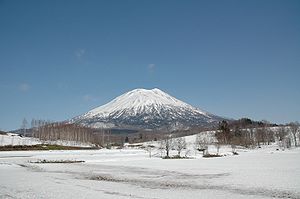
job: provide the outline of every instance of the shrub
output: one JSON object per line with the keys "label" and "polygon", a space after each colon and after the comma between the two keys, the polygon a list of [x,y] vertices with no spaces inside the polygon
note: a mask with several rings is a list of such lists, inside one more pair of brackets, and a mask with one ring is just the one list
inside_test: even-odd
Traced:
{"label": "shrub", "polygon": [[171,157],[165,156],[161,158],[163,159],[192,159],[188,157],[182,157],[178,155],[174,155],[176,156],[169,156]]}
{"label": "shrub", "polygon": [[202,156],[205,158],[209,158],[218,157],[222,157],[222,155],[214,154],[206,154]]}

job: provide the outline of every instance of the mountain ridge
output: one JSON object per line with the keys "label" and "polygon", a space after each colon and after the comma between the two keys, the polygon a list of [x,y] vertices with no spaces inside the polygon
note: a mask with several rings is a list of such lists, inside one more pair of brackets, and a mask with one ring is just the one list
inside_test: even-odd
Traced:
{"label": "mountain ridge", "polygon": [[176,130],[180,128],[186,128],[192,126],[204,126],[211,125],[221,120],[221,117],[211,114],[198,108],[196,108],[176,98],[157,88],[149,89],[138,88],[127,92],[115,98],[106,104],[95,108],[82,115],[73,118],[69,122],[77,123],[96,128],[121,128],[144,129],[151,129],[172,128]]}

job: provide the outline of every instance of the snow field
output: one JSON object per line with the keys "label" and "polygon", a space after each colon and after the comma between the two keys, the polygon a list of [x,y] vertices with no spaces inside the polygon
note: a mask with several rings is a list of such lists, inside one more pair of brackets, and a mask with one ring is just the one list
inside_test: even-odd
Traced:
{"label": "snow field", "polygon": [[[216,158],[203,158],[199,155],[194,159],[162,159],[157,157],[149,158],[146,150],[130,149],[112,149],[73,151],[36,151],[0,152],[0,198],[110,198],[164,198],[169,199],[178,198],[300,198],[300,180],[300,170],[299,149],[276,151],[276,147],[269,147],[255,150],[237,150],[241,155]],[[55,160],[84,160],[84,163],[68,164],[39,164],[29,163],[40,159]]]}
{"label": "snow field", "polygon": [[[140,143],[135,145],[143,145],[145,149],[133,148],[126,145],[124,149],[113,149],[66,151],[16,151],[0,152],[0,198],[102,198],[106,199],[119,198],[171,199],[194,198],[272,198],[300,198],[300,148],[287,149],[283,151],[275,144],[251,150],[239,147],[235,150],[240,154],[236,156],[232,155],[232,150],[230,146],[221,146],[219,153],[226,156],[215,158],[203,158],[202,153],[195,150],[196,135],[185,137],[187,146],[181,155],[187,154],[190,159],[163,159],[159,156],[164,155],[160,149],[160,141],[154,142]],[[85,163],[63,164],[39,164],[31,162],[43,160],[83,160]],[[214,141],[214,131],[201,132],[201,135]],[[153,156],[149,159],[149,153],[146,149],[149,144],[156,146],[151,152]],[[209,145],[209,153],[216,153],[218,149],[213,145]],[[12,136],[4,138],[7,143],[11,143]],[[172,150],[170,155],[177,155],[177,150]]]}

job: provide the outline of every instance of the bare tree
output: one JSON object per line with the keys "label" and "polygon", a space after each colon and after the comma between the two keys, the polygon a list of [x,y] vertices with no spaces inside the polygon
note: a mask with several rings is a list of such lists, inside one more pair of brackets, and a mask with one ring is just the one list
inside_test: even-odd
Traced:
{"label": "bare tree", "polygon": [[221,147],[221,143],[217,142],[216,143],[215,145],[217,150],[217,155],[219,155],[219,151]]}
{"label": "bare tree", "polygon": [[147,144],[145,148],[145,149],[149,154],[150,159],[152,156],[152,152],[155,147],[152,143],[153,142],[151,142]]}
{"label": "bare tree", "polygon": [[286,137],[288,134],[288,133],[285,126],[282,126],[278,128],[276,134],[276,136],[279,142],[279,146],[284,149],[285,147]]}
{"label": "bare tree", "polygon": [[26,136],[26,132],[28,123],[25,117],[22,122],[22,123],[21,127],[23,135]]}
{"label": "bare tree", "polygon": [[186,145],[186,141],[185,138],[181,137],[180,138],[176,138],[175,141],[174,146],[178,153],[179,158],[181,154],[181,152],[184,148],[185,150],[187,143]]}
{"label": "bare tree", "polygon": [[283,141],[288,134],[288,133],[285,126],[282,126],[278,128],[276,135],[279,141]]}
{"label": "bare tree", "polygon": [[250,130],[246,129],[246,131],[247,135],[246,140],[247,143],[253,147],[254,145],[255,147],[255,132],[253,128],[248,129]]}
{"label": "bare tree", "polygon": [[233,136],[230,130],[229,125],[227,121],[223,120],[223,121],[219,123],[218,131],[216,131],[215,135],[219,143],[227,144],[230,143]]}
{"label": "bare tree", "polygon": [[12,147],[14,144],[14,140],[15,136],[13,135],[12,134],[11,139],[12,137],[11,142]]}
{"label": "bare tree", "polygon": [[201,135],[202,134],[197,134],[196,138],[195,145],[196,150],[204,152],[203,153],[203,155],[207,154],[208,152],[208,145],[212,143],[210,137]]}
{"label": "bare tree", "polygon": [[173,139],[171,135],[166,135],[164,139],[161,142],[161,146],[160,148],[166,152],[166,157],[169,158],[170,156],[170,151],[172,148],[174,144],[174,143]]}
{"label": "bare tree", "polygon": [[287,148],[291,148],[291,138],[289,137],[287,137],[285,141],[285,145]]}
{"label": "bare tree", "polygon": [[300,124],[298,123],[300,122],[292,122],[288,125],[290,126],[290,130],[293,136],[294,142],[295,147],[299,146],[297,144],[297,136]]}
{"label": "bare tree", "polygon": [[274,131],[269,127],[267,128],[266,129],[266,135],[267,143],[269,146],[271,142],[274,142]]}
{"label": "bare tree", "polygon": [[264,127],[262,128],[256,128],[255,135],[255,139],[257,143],[257,146],[260,147],[262,142],[262,144],[265,144],[266,136],[266,132]]}

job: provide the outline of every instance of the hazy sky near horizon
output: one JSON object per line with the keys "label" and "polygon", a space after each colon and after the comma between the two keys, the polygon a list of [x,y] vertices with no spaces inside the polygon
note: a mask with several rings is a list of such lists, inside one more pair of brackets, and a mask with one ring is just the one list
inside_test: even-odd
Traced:
{"label": "hazy sky near horizon", "polygon": [[283,123],[300,119],[300,1],[295,0],[207,1],[189,0],[185,1],[167,0],[119,0],[103,1],[81,0],[16,1],[0,0],[0,130],[10,130],[19,128],[23,118],[32,119],[47,119],[57,121],[68,119],[83,113],[97,106],[105,104],[115,97],[127,91],[137,88],[158,88],[192,105],[217,115],[233,118],[247,117],[257,120],[265,119],[272,122]]}

